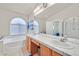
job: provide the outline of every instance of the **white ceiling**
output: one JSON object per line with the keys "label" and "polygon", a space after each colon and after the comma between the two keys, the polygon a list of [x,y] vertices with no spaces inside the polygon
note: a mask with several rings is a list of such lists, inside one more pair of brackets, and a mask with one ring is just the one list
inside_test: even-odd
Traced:
{"label": "white ceiling", "polygon": [[[21,14],[28,16],[32,14],[35,8],[40,4],[42,3],[0,3],[0,9],[5,10],[11,12],[13,12]],[[79,4],[67,3],[57,3],[53,5],[45,10],[41,13],[37,15],[37,16],[41,18],[44,17],[47,19],[50,17],[51,17],[56,14],[71,6],[72,5],[77,5],[75,6],[79,5]]]}
{"label": "white ceiling", "polygon": [[6,10],[7,11],[14,12],[26,15],[30,15],[36,7],[36,6],[40,5],[37,3],[0,3],[0,9]]}

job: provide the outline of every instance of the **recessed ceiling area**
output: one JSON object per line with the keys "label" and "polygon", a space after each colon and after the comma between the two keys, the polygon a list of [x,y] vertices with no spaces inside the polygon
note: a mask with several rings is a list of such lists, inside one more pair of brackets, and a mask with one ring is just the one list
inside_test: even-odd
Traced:
{"label": "recessed ceiling area", "polygon": [[28,15],[32,14],[32,13],[36,7],[37,5],[38,7],[39,3],[0,3],[0,9],[1,9],[12,12],[16,13],[25,14],[23,15]]}

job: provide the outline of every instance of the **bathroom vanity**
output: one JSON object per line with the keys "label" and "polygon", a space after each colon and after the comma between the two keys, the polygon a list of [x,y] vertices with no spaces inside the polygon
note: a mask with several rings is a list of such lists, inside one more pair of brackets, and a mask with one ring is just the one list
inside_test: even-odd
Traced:
{"label": "bathroom vanity", "polygon": [[52,49],[51,49],[40,41],[38,40],[41,38],[37,39],[36,39],[28,35],[27,36],[26,41],[25,45],[27,45],[25,47],[28,52],[31,53],[32,56],[37,56],[35,55],[40,56],[63,56],[61,54],[57,52]]}
{"label": "bathroom vanity", "polygon": [[[68,38],[68,41],[64,42],[62,42],[59,40],[63,37],[54,36],[45,34],[38,34],[36,35],[28,34],[26,38],[25,47],[24,46],[25,52],[27,51],[31,54],[29,55],[36,56],[79,56],[79,50],[78,52],[79,48],[79,40],[77,39]],[[58,39],[58,40],[57,41],[57,39]],[[76,42],[76,43],[75,44],[75,42]]]}
{"label": "bathroom vanity", "polygon": [[47,21],[46,24],[46,34],[27,34],[26,38],[25,47],[24,46],[25,51],[27,51],[31,54],[29,55],[36,56],[34,55],[43,56],[79,56],[79,50],[78,52],[79,48],[79,35],[78,37],[79,33],[79,19],[78,21],[79,18],[77,17],[73,17],[69,18],[66,20],[55,19],[51,21]]}

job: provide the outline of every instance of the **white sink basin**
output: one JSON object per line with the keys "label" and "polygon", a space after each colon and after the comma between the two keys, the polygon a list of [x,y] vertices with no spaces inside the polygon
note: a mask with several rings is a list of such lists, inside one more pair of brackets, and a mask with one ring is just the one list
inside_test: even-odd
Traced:
{"label": "white sink basin", "polygon": [[54,41],[51,43],[53,43],[58,47],[66,49],[72,49],[74,46],[73,47],[72,43],[68,42],[64,42],[58,41]]}
{"label": "white sink basin", "polygon": [[56,46],[60,48],[69,49],[75,48],[74,47],[71,42],[65,41],[67,42],[62,42],[60,41],[61,37],[53,36],[52,37],[47,35],[41,34],[43,35],[39,36],[45,40],[46,39],[50,40],[48,39],[52,40],[50,44],[52,44],[52,43]]}

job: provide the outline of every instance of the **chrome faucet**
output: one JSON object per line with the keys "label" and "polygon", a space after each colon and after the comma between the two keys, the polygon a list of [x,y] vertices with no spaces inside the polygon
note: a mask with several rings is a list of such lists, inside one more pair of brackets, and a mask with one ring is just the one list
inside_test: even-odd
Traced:
{"label": "chrome faucet", "polygon": [[67,40],[67,36],[65,36],[59,40],[62,42],[66,42]]}

